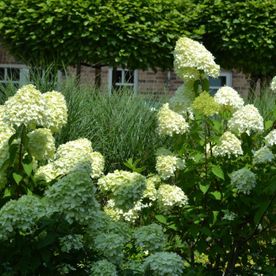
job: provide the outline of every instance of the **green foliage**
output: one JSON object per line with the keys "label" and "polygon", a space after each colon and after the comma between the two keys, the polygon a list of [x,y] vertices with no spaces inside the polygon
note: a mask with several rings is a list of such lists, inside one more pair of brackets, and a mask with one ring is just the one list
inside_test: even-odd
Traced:
{"label": "green foliage", "polygon": [[274,76],[276,71],[275,64],[275,52],[276,30],[275,26],[276,16],[276,6],[275,1],[266,0],[262,1],[258,0],[234,1],[199,1],[198,19],[191,23],[204,25],[206,32],[202,40],[206,46],[214,55],[219,63],[222,67],[231,69],[235,68],[252,75],[259,76]]}
{"label": "green foliage", "polygon": [[166,276],[173,275],[178,276],[182,275],[183,269],[183,263],[181,259],[177,254],[168,252],[158,252],[146,258],[144,263],[143,265],[146,271],[149,275],[158,276]]}
{"label": "green foliage", "polygon": [[155,158],[154,153],[157,148],[161,146],[164,141],[159,138],[156,132],[156,115],[155,110],[160,104],[152,98],[146,98],[142,96],[133,94],[126,90],[119,94],[106,95],[105,91],[99,91],[92,88],[94,87],[77,87],[73,80],[69,78],[60,89],[65,96],[68,108],[68,123],[56,137],[57,144],[62,144],[70,140],[76,139],[80,137],[85,137],[91,141],[94,149],[100,152],[104,155],[106,163],[105,167],[107,172],[117,169],[126,169],[124,162],[131,158],[134,160],[140,160],[139,167],[146,166],[148,170],[153,169],[155,165]]}
{"label": "green foliage", "polygon": [[[99,0],[95,1],[83,0],[74,1],[68,0],[61,1],[51,0],[46,3],[37,0],[25,1],[15,0],[11,2],[7,0],[0,0],[0,15],[1,19],[0,30],[1,40],[10,50],[13,54],[19,57],[28,64],[38,64],[43,65],[51,63],[59,65],[78,64],[82,62],[93,64],[106,64],[114,66],[126,66],[130,68],[146,68],[151,67],[172,68],[173,57],[172,53],[174,45],[180,35],[189,34],[185,29],[188,19],[192,14],[191,1],[181,1],[181,5],[175,5],[174,1],[164,0],[137,1],[115,0]],[[200,32],[194,36],[199,36]],[[113,34],[116,29],[116,35]]]}
{"label": "green foliage", "polygon": [[142,250],[150,252],[162,251],[164,248],[166,243],[166,239],[164,235],[163,230],[161,226],[156,224],[151,224],[149,225],[143,226],[136,229],[134,232],[135,243],[137,247],[138,247]]}
{"label": "green foliage", "polygon": [[91,268],[91,274],[89,275],[100,276],[116,276],[118,275],[116,270],[116,266],[110,262],[106,260],[101,260],[94,263]]}
{"label": "green foliage", "polygon": [[[55,161],[60,170],[58,174],[52,178],[52,155],[37,161],[35,156],[43,156],[45,147],[36,144],[42,142],[33,140],[29,135],[38,132],[44,140],[43,132],[46,136],[52,135],[51,131],[38,124],[34,124],[29,127],[29,112],[24,107],[31,105],[32,110],[39,110],[38,118],[45,115],[48,119],[46,123],[51,125],[51,118],[48,113],[48,109],[40,109],[40,100],[36,103],[32,102],[32,97],[26,97],[23,107],[25,118],[27,122],[21,118],[19,127],[9,122],[17,122],[18,114],[12,111],[9,118],[4,117],[7,107],[6,102],[1,108],[0,133],[1,137],[0,152],[1,156],[0,187],[0,275],[63,275],[67,274],[90,275],[124,275],[128,273],[144,275],[142,264],[146,255],[141,250],[143,239],[148,244],[154,240],[163,242],[162,246],[155,246],[155,251],[164,247],[166,241],[161,227],[157,225],[148,228],[154,230],[151,234],[151,240],[147,241],[142,234],[145,228],[135,230],[124,223],[113,221],[102,211],[99,203],[96,199],[97,188],[93,174],[95,164],[85,157],[85,153],[94,154],[90,142],[86,139],[79,139],[60,146],[57,150],[53,149]],[[128,180],[128,187],[121,190],[120,197],[125,195],[122,191],[136,195],[135,200],[140,198],[145,187],[145,177],[137,173],[126,172],[135,178]],[[23,90],[28,96],[32,91],[38,98],[43,99],[42,95],[32,86],[28,85],[22,88],[11,100],[15,106],[10,108],[22,111],[22,102],[16,100]],[[42,184],[35,177],[40,170],[52,180]],[[53,101],[60,107],[66,102]],[[62,95],[55,91],[57,98],[61,99]],[[32,118],[36,123],[37,119],[33,111]]]}
{"label": "green foliage", "polygon": [[[272,122],[276,120],[276,113],[275,109],[276,99],[276,94],[271,91],[271,90],[267,88],[260,91],[260,95],[258,97],[257,95],[259,94],[255,93],[255,97],[249,100],[249,103],[251,103],[255,105],[257,107],[261,114],[264,118],[267,123]],[[272,125],[269,126],[268,128],[272,127]]]}

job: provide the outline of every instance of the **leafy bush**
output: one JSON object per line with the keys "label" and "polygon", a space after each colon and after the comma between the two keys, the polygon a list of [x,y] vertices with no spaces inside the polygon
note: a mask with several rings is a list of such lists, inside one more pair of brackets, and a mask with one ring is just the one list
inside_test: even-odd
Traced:
{"label": "leafy bush", "polygon": [[[97,200],[97,179],[103,174],[104,164],[103,156],[98,152],[93,151],[91,143],[88,139],[82,138],[62,144],[55,148],[53,135],[61,130],[67,121],[67,109],[64,97],[60,93],[53,91],[42,94],[32,85],[28,85],[21,88],[0,107],[1,118],[0,123],[0,178],[0,275],[63,275],[68,274],[91,275],[124,275],[130,273],[144,274],[143,261],[150,254],[142,251],[141,242],[150,243],[142,237],[146,228],[132,227],[124,223],[113,221],[101,209],[100,204]],[[145,189],[146,178],[138,173],[125,172],[126,178],[110,184],[126,193],[117,196],[132,206],[128,196],[135,195],[134,200],[140,197]],[[163,246],[155,248],[155,252],[164,248],[166,244],[166,239],[163,234],[162,227],[156,225],[148,227],[156,230],[151,234],[152,240],[162,241]],[[126,195],[124,200],[121,195]]]}
{"label": "leafy bush", "polygon": [[[181,39],[175,54],[175,59],[179,61],[188,53],[191,60],[175,64],[179,76],[185,79],[185,84],[172,99],[161,107],[157,115],[159,135],[169,137],[168,147],[156,151],[156,169],[147,177],[146,186],[143,196],[131,210],[122,210],[108,194],[105,212],[114,219],[128,221],[135,225],[151,223],[155,220],[163,225],[169,238],[169,249],[178,253],[185,260],[183,268],[178,256],[174,257],[173,253],[156,253],[146,258],[143,264],[144,268],[152,275],[181,275],[182,271],[186,275],[232,275],[249,273],[253,275],[275,273],[275,237],[276,165],[276,131],[273,127],[274,114],[266,122],[256,107],[251,104],[245,104],[237,92],[229,87],[223,87],[212,97],[207,93],[209,85],[208,76],[219,72],[211,54],[201,45],[188,39],[184,44]],[[147,240],[143,243],[147,246]],[[170,259],[170,264],[166,263]]]}

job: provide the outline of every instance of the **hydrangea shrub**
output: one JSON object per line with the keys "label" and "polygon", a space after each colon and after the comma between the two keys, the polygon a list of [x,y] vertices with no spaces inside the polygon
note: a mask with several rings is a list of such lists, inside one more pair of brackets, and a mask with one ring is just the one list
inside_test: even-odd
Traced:
{"label": "hydrangea shrub", "polygon": [[[154,184],[159,185],[162,180],[158,177],[147,178],[137,172],[117,171],[103,176],[104,158],[99,152],[94,151],[89,140],[82,138],[62,144],[56,149],[54,135],[65,125],[67,118],[67,108],[64,98],[60,93],[53,91],[42,94],[32,84],[23,87],[0,108],[0,245],[0,275],[7,275],[63,275],[67,274],[90,275],[125,275],[125,273],[137,273],[142,276],[146,270],[143,266],[144,259],[152,254],[166,249],[167,240],[161,226],[156,224],[132,227],[118,220],[132,223],[137,219],[142,208],[146,208],[151,205],[142,200],[157,200],[157,191]],[[108,196],[112,196],[102,208],[100,203]]]}

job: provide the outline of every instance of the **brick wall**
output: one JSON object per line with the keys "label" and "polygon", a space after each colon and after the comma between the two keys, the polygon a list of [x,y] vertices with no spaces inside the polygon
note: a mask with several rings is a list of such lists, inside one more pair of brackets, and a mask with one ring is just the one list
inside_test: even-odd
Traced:
{"label": "brick wall", "polygon": [[[177,88],[183,83],[176,75],[173,71],[164,71],[142,70],[138,70],[138,91],[143,94],[168,95],[172,95]],[[242,96],[246,97],[249,89],[249,84],[248,79],[245,75],[233,70],[232,73],[232,87],[239,92]],[[82,66],[81,71],[81,82],[90,85],[94,85],[95,81],[95,69],[91,67],[87,66]],[[4,49],[0,45],[0,64],[19,64],[19,62]],[[101,67],[101,87],[104,91],[108,89],[108,67]],[[72,66],[68,68],[68,73],[74,76],[76,75],[76,68]]]}
{"label": "brick wall", "polygon": [[6,50],[2,47],[0,45],[0,64],[18,64],[18,60],[17,62],[16,60],[13,56],[9,54],[7,50]]}

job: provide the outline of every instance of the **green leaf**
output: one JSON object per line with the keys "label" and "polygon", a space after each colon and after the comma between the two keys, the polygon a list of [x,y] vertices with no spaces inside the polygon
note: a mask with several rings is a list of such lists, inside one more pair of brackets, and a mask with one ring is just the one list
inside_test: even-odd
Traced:
{"label": "green leaf", "polygon": [[6,188],[4,192],[4,197],[3,195],[4,199],[6,197],[10,197],[11,196],[11,192],[10,188]]}
{"label": "green leaf", "polygon": [[200,183],[199,187],[203,194],[206,194],[210,186],[209,184],[207,185],[201,185]]}
{"label": "green leaf", "polygon": [[218,191],[214,191],[216,192],[211,192],[211,193],[215,198],[216,200],[220,200],[221,198],[222,197],[220,192]]}
{"label": "green leaf", "polygon": [[22,176],[14,172],[12,175],[14,179],[17,184],[18,186],[20,182],[23,178]]}
{"label": "green leaf", "polygon": [[171,225],[166,226],[170,229],[177,231],[178,230],[175,224],[171,224]]}
{"label": "green leaf", "polygon": [[271,120],[267,120],[269,121],[265,121],[265,130],[266,130],[270,129],[273,125],[273,121]]}
{"label": "green leaf", "polygon": [[225,179],[224,177],[224,173],[220,166],[218,165],[213,165],[212,168],[212,173],[219,178],[224,180]]}
{"label": "green leaf", "polygon": [[212,211],[213,215],[213,224],[215,224],[216,223],[219,212],[220,211]]}
{"label": "green leaf", "polygon": [[263,203],[262,203],[257,211],[254,216],[254,223],[257,224],[259,223],[261,218],[263,215],[265,211],[268,207],[270,203],[271,202],[265,202]]}
{"label": "green leaf", "polygon": [[163,224],[167,224],[167,218],[165,216],[161,215],[156,215],[155,217],[159,222]]}
{"label": "green leaf", "polygon": [[206,78],[205,78],[201,81],[202,89],[202,90],[208,92],[210,87],[209,80]]}
{"label": "green leaf", "polygon": [[32,163],[26,164],[23,163],[23,168],[25,172],[27,175],[27,176],[31,176],[32,170],[33,170],[33,166]]}

